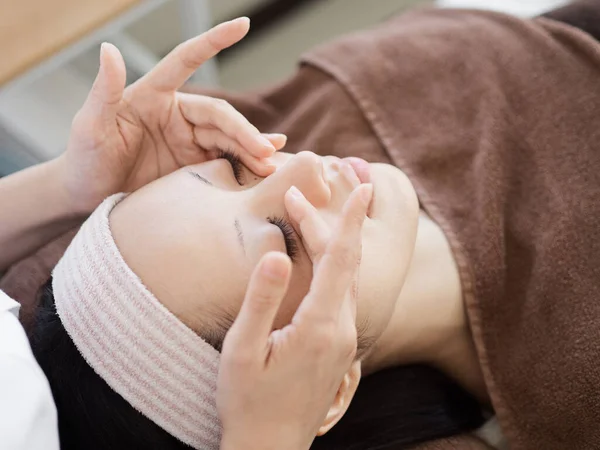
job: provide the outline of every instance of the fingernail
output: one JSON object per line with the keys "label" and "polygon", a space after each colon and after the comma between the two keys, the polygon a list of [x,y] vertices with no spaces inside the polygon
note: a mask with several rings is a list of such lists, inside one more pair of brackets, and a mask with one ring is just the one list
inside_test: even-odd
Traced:
{"label": "fingernail", "polygon": [[248,17],[244,16],[240,16],[240,17],[235,18],[218,24],[213,27],[213,29],[219,27],[224,26],[222,25],[227,25],[238,22],[250,22],[250,20]]}
{"label": "fingernail", "polygon": [[266,136],[270,137],[274,139],[280,138],[286,141],[287,141],[287,135],[280,133],[263,133],[264,136]]}
{"label": "fingernail", "polygon": [[371,184],[364,184],[362,190],[360,194],[361,195],[361,199],[366,205],[371,201],[373,190],[373,185]]}
{"label": "fingernail", "polygon": [[269,257],[265,258],[261,268],[261,272],[265,275],[270,277],[279,279],[284,278],[287,274],[288,267],[281,260],[273,255]]}
{"label": "fingernail", "polygon": [[106,50],[106,42],[103,42],[100,47],[100,65],[102,65],[102,62],[103,56]]}
{"label": "fingernail", "polygon": [[266,167],[271,173],[271,174],[276,172],[277,170],[277,166],[273,164],[267,164]]}
{"label": "fingernail", "polygon": [[229,22],[242,21],[250,22],[250,18],[246,16],[242,16],[238,17],[229,21]]}
{"label": "fingernail", "polygon": [[288,192],[290,196],[294,201],[298,201],[304,198],[303,194],[301,193],[297,187],[293,186],[291,186],[288,190]]}
{"label": "fingernail", "polygon": [[276,150],[273,144],[265,137],[261,135],[258,135],[256,139],[258,143],[259,143],[263,146],[268,148],[274,152]]}

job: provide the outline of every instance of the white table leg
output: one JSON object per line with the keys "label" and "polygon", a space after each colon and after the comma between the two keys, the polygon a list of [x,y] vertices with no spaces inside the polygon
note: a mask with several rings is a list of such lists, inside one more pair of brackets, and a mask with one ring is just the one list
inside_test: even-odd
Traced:
{"label": "white table leg", "polygon": [[[66,147],[73,117],[83,103],[91,86],[92,80],[87,80],[68,66],[64,66],[25,86],[18,86],[0,91],[0,122],[14,137],[25,145],[30,151],[29,157],[38,162],[58,156]],[[0,149],[0,151],[10,152],[14,149]]]}

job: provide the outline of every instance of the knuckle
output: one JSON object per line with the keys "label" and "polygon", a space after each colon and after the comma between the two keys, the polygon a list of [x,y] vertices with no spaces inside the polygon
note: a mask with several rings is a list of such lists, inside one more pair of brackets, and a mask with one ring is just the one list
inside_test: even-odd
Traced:
{"label": "knuckle", "polygon": [[205,39],[204,38],[206,48],[211,54],[215,54],[219,52],[222,48],[222,44],[221,46],[217,38],[213,34],[209,32],[204,35]]}
{"label": "knuckle", "polygon": [[340,269],[354,268],[358,261],[359,257],[359,250],[355,247],[346,242],[342,242],[333,248],[333,260],[336,265]]}
{"label": "knuckle", "polygon": [[184,44],[179,44],[173,51],[178,58],[182,66],[188,69],[194,69],[199,66],[203,61],[186,53]]}
{"label": "knuckle", "polygon": [[347,234],[353,239],[360,239],[361,232],[364,221],[366,214],[363,210],[358,211],[354,210],[348,212],[345,218],[342,226]]}
{"label": "knuckle", "polygon": [[316,354],[329,354],[335,346],[337,327],[333,320],[322,320],[313,334],[312,339],[312,351]]}
{"label": "knuckle", "polygon": [[362,226],[364,222],[365,215],[361,213],[359,214],[353,214],[350,220],[351,230],[351,235],[353,235],[355,240],[356,239],[360,239],[361,236]]}
{"label": "knuckle", "polygon": [[233,108],[226,100],[218,98],[215,98],[213,102],[213,106],[216,111],[229,114],[232,112]]}
{"label": "knuckle", "polygon": [[318,336],[314,336],[316,338],[311,347],[311,353],[316,356],[324,356],[332,353],[331,352],[332,347],[329,342],[320,340],[319,341]]}
{"label": "knuckle", "polygon": [[226,365],[232,368],[232,369],[242,371],[242,373],[252,366],[254,362],[253,358],[250,352],[244,351],[238,346],[235,348],[231,348],[230,349],[231,345],[227,346],[227,340],[224,345],[224,350],[221,357],[221,364]]}
{"label": "knuckle", "polygon": [[356,299],[358,298],[359,288],[358,281],[356,277],[355,276],[352,280],[351,286],[350,289],[350,294],[352,299]]}
{"label": "knuckle", "polygon": [[315,228],[311,226],[307,223],[310,219],[305,214],[301,219],[302,238],[303,240],[310,249],[311,253],[315,256],[323,256],[327,249],[327,239],[324,233],[319,233]]}
{"label": "knuckle", "polygon": [[326,249],[326,245],[323,241],[319,240],[310,241],[306,240],[306,246],[308,250],[309,256],[313,264],[318,264],[322,258]]}
{"label": "knuckle", "polygon": [[250,306],[255,311],[253,312],[262,313],[271,309],[276,302],[276,297],[273,293],[265,292],[260,292],[262,293],[255,294],[251,300]]}
{"label": "knuckle", "polygon": [[319,167],[322,164],[321,157],[314,153],[313,152],[304,150],[297,153],[295,157],[297,161],[302,161],[303,164],[315,166]]}

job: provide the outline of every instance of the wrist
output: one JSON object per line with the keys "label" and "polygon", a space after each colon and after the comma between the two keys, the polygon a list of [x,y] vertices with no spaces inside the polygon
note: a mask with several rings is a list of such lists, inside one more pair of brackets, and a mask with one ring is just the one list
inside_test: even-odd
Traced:
{"label": "wrist", "polygon": [[54,195],[61,204],[64,205],[64,214],[73,218],[79,218],[88,216],[99,204],[99,202],[90,202],[85,194],[85,190],[71,181],[72,179],[77,178],[77,174],[70,173],[73,169],[69,169],[65,153],[46,163],[52,181],[55,187],[55,191]]}

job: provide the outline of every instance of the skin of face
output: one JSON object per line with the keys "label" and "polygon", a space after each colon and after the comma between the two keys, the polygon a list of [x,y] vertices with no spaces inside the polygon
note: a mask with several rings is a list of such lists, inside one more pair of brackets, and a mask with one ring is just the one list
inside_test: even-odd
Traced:
{"label": "skin of face", "polygon": [[[287,215],[283,197],[291,186],[296,186],[318,210],[333,231],[346,199],[360,182],[356,172],[348,162],[334,157],[322,157],[310,152],[302,152],[295,155],[279,152],[270,158],[278,168],[272,175],[262,178],[225,158],[219,158],[200,164],[183,168],[148,185],[130,195],[113,210],[110,217],[111,230],[123,258],[153,294],[184,323],[201,335],[206,328],[234,319],[240,309],[251,273],[261,256],[269,251],[292,252],[293,268],[290,286],[274,325],[279,328],[290,322],[299,304],[308,291],[312,277],[312,266],[301,237]],[[376,340],[387,326],[399,296],[411,259],[416,237],[419,209],[414,189],[404,174],[398,168],[385,164],[370,164],[370,181],[373,185],[374,195],[362,232],[362,257],[359,271],[357,325],[372,340]],[[288,230],[287,244],[281,227]]]}

